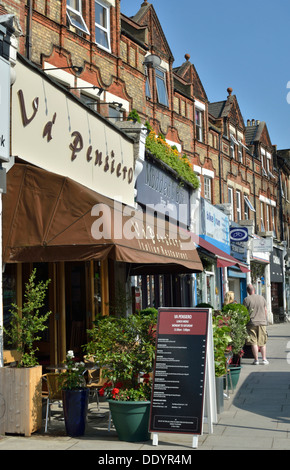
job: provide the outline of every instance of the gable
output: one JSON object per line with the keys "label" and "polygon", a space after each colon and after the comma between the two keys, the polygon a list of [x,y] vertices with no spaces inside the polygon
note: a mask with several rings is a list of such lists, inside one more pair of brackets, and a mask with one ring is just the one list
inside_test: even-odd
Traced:
{"label": "gable", "polygon": [[141,7],[137,14],[132,18],[134,22],[141,26],[146,26],[148,30],[149,34],[148,42],[155,52],[160,54],[168,59],[174,60],[173,55],[167,41],[154,8],[152,4],[149,4],[145,1],[141,6]]}
{"label": "gable", "polygon": [[233,123],[235,126],[240,128],[243,129],[245,128],[244,120],[242,115],[237,101],[236,96],[233,96],[232,102],[228,115],[228,117],[231,123]]}
{"label": "gable", "polygon": [[[184,55],[187,61],[180,66],[174,69],[174,77],[175,83],[177,80],[181,83],[184,83],[188,90],[190,91],[190,84],[194,88],[192,93],[194,97],[199,99],[203,101],[208,101],[207,96],[201,81],[194,65],[189,61],[190,57],[189,54]],[[183,80],[178,80],[179,78]]]}

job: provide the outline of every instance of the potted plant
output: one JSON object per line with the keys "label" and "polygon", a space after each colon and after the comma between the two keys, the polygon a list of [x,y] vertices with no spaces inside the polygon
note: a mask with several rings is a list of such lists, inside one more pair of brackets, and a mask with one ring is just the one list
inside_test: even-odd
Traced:
{"label": "potted plant", "polygon": [[59,382],[62,389],[62,394],[64,415],[66,431],[69,436],[73,437],[82,436],[85,432],[89,395],[89,390],[86,386],[86,382],[83,375],[86,369],[84,362],[76,362],[74,359],[74,352],[71,350],[67,352],[66,359],[64,366],[65,371],[61,373]]}
{"label": "potted plant", "polygon": [[152,372],[155,350],[155,339],[154,328],[156,324],[156,316],[152,314],[132,314],[127,317],[104,317],[96,322],[95,327],[89,331],[90,341],[85,348],[88,355],[93,357],[102,369],[102,376],[107,377],[107,383],[102,391],[108,400],[113,422],[115,426],[119,439],[131,442],[145,441],[150,437],[148,431],[151,390],[151,383],[148,379],[149,373]]}
{"label": "potted plant", "polygon": [[226,353],[229,345],[231,341],[230,331],[230,327],[226,324],[222,315],[214,315],[212,319],[213,334],[214,354],[215,368],[216,390],[217,412],[220,413],[223,411],[223,391],[224,377],[227,371],[226,366]]}
{"label": "potted plant", "polygon": [[233,355],[233,357],[229,366],[233,387],[234,389],[236,386],[240,375],[241,367],[240,360],[243,354],[243,349],[248,335],[246,326],[250,318],[247,308],[244,305],[236,303],[232,303],[227,305],[222,308],[222,312],[226,319],[227,324],[230,328],[231,342],[231,348]]}
{"label": "potted plant", "polygon": [[0,433],[10,433],[23,434],[27,436],[41,427],[42,415],[42,400],[41,396],[42,388],[42,366],[40,366],[36,357],[37,348],[33,346],[35,342],[41,339],[40,332],[44,331],[47,327],[47,321],[51,312],[41,313],[41,310],[44,306],[44,301],[50,280],[45,281],[36,282],[36,269],[34,269],[31,274],[25,288],[24,301],[22,308],[12,303],[11,315],[12,319],[9,328],[5,328],[4,331],[8,338],[8,343],[15,347],[20,355],[20,361],[16,367],[6,367],[0,368],[0,394],[2,394],[6,404],[4,417],[1,421],[0,428]]}

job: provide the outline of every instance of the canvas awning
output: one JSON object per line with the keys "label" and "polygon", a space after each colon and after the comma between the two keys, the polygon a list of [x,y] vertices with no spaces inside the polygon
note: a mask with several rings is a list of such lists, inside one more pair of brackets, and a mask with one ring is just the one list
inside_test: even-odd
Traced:
{"label": "canvas awning", "polygon": [[226,267],[231,267],[235,266],[240,269],[242,273],[250,272],[250,269],[243,263],[239,260],[233,257],[222,250],[218,248],[201,237],[196,235],[192,234],[192,238],[198,246],[202,248],[215,256],[217,261],[217,267],[225,268]]}
{"label": "canvas awning", "polygon": [[58,175],[28,164],[16,163],[7,174],[7,192],[3,197],[3,262],[40,262],[101,260],[107,257],[130,264],[131,273],[179,273],[200,272],[203,268],[194,243],[190,238],[184,244],[184,233],[181,237],[175,225],[161,220],[156,216],[147,220],[144,213],[115,202],[66,177]]}

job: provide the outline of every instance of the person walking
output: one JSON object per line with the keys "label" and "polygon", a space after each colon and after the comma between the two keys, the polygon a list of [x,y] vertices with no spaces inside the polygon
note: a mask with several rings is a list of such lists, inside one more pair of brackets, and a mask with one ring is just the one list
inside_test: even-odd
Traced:
{"label": "person walking", "polygon": [[255,289],[250,283],[247,287],[248,296],[244,299],[243,303],[247,308],[250,316],[250,320],[247,325],[247,329],[249,337],[248,340],[248,344],[250,344],[254,358],[253,364],[259,365],[258,352],[259,354],[259,347],[261,352],[262,358],[262,364],[266,365],[269,363],[266,357],[267,329],[267,310],[266,301],[264,297],[255,293]]}

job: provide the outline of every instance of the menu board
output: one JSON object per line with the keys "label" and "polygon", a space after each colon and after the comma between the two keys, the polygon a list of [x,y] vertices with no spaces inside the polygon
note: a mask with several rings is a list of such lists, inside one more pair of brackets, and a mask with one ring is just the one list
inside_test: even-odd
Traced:
{"label": "menu board", "polygon": [[202,435],[204,391],[206,368],[207,334],[209,313],[209,309],[173,308],[160,308],[158,312],[158,318],[156,342],[156,352],[153,379],[153,383],[150,414],[149,431],[154,433],[159,432],[165,432],[195,434]]}

